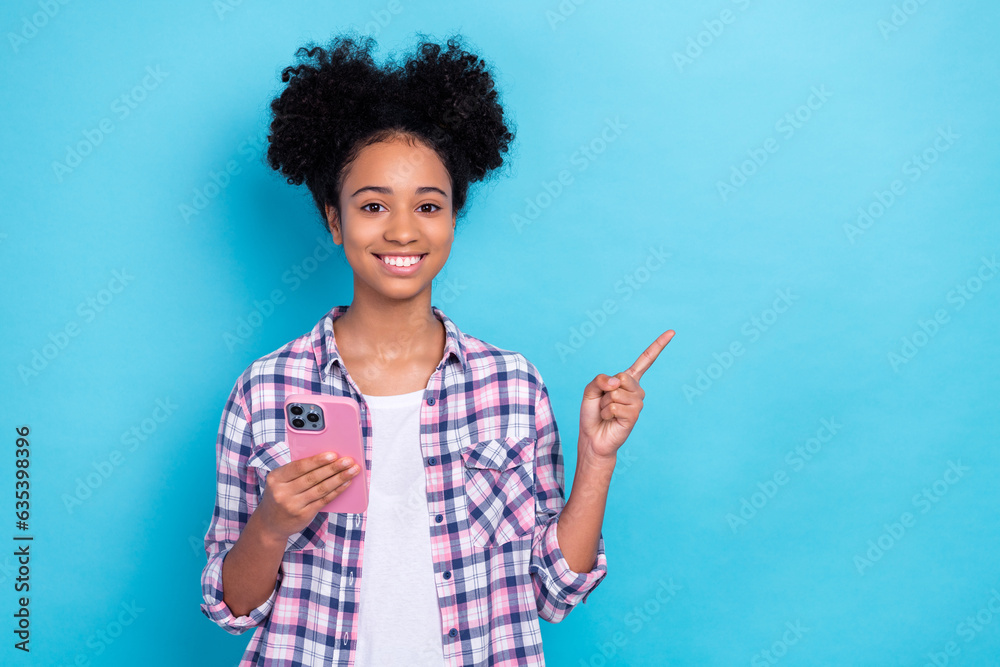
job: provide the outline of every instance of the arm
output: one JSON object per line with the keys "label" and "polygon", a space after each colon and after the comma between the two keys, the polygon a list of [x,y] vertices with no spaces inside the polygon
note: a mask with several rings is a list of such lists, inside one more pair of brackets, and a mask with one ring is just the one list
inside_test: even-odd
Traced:
{"label": "arm", "polygon": [[[280,560],[285,548],[283,540],[278,546],[263,536],[256,522],[250,520],[256,501],[255,474],[246,464],[252,449],[251,429],[240,388],[240,379],[231,392],[222,417],[217,443],[217,485],[216,502],[213,518],[205,537],[205,547],[208,560],[201,577],[203,597],[202,612],[229,633],[238,635],[262,623],[270,615],[280,582]],[[245,575],[247,562],[260,557]],[[235,608],[228,606],[233,601]]]}
{"label": "arm", "polygon": [[[582,602],[607,572],[600,531],[610,482],[618,450],[631,432],[642,409],[645,392],[638,383],[640,379],[674,335],[674,330],[667,330],[654,341],[627,370],[610,377],[600,373],[585,387],[581,409],[577,477],[569,504],[562,508],[562,467],[558,436],[547,392],[536,368],[529,366],[539,385],[535,406],[536,434],[536,496],[540,513],[558,514],[557,519],[544,525],[542,548],[533,553],[533,566],[536,556],[544,567],[538,566],[537,572],[544,576],[535,579],[540,614],[549,620],[561,620],[581,595]],[[590,570],[585,574],[577,574],[571,567]],[[562,537],[557,539],[555,528],[558,523]],[[560,544],[567,549],[564,555]]]}
{"label": "arm", "polygon": [[265,603],[275,591],[275,584],[278,580],[279,570],[288,540],[272,534],[256,519],[260,516],[254,513],[248,521],[244,530],[223,561],[222,573],[224,601],[234,616],[244,616]]}
{"label": "arm", "polygon": [[599,459],[591,455],[586,445],[582,444],[578,448],[580,453],[577,462],[572,491],[558,519],[559,532],[558,543],[567,562],[572,570],[582,573],[591,570],[596,564],[608,491],[616,459]]}
{"label": "arm", "polygon": [[[546,388],[539,375],[539,386],[535,403],[536,446],[534,463],[535,477],[536,519],[530,569],[534,592],[540,617],[554,623],[562,620],[578,602],[584,602],[608,572],[600,528],[608,485],[591,499],[601,502],[586,502],[590,496],[583,491],[595,488],[593,480],[588,488],[587,478],[593,478],[598,469],[577,467],[579,477],[571,494],[572,505],[564,504],[563,462],[559,434]],[[599,507],[599,513],[590,513],[590,522],[579,520],[579,509]],[[561,548],[565,544],[570,550],[573,567]],[[582,534],[579,529],[580,525],[586,529]]]}

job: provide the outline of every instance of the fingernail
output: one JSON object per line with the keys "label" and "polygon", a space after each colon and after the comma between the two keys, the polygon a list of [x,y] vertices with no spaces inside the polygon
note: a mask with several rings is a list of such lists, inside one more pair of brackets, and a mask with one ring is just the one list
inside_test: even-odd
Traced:
{"label": "fingernail", "polygon": [[359,470],[359,466],[355,465],[348,470],[352,474],[356,474]]}

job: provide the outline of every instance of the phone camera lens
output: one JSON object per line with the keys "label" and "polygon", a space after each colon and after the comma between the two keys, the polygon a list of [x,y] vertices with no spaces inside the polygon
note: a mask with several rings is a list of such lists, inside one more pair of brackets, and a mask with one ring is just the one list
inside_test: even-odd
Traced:
{"label": "phone camera lens", "polygon": [[312,413],[308,414],[307,419],[311,422],[318,422],[319,420],[319,415],[315,413]]}
{"label": "phone camera lens", "polygon": [[298,428],[302,428],[305,424],[303,420],[299,418],[295,418],[292,422],[293,425]]}
{"label": "phone camera lens", "polygon": [[294,405],[290,408],[290,412],[295,415],[301,415],[303,412],[303,408],[298,405]]}

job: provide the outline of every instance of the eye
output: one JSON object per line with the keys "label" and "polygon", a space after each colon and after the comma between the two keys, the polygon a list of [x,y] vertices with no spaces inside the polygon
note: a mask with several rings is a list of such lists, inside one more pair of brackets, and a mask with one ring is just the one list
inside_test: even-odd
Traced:
{"label": "eye", "polygon": [[[434,207],[435,210],[440,210],[442,207],[432,203],[426,203],[419,206],[418,209],[425,209],[425,207]],[[421,211],[427,213],[432,213],[437,211],[423,210]]]}
{"label": "eye", "polygon": [[371,213],[375,213],[380,212],[376,210],[372,210],[368,207],[376,206],[377,207],[383,207],[380,203],[375,202],[371,202],[362,206],[361,209],[364,212]]}

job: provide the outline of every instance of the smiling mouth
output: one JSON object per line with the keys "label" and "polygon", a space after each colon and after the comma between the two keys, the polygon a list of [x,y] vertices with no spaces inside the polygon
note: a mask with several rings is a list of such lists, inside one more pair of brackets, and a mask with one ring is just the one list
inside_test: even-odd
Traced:
{"label": "smiling mouth", "polygon": [[[427,253],[416,255],[381,255],[373,253],[378,259],[388,266],[404,267],[412,266],[419,263],[426,257]],[[387,261],[387,259],[391,259],[393,261]]]}

